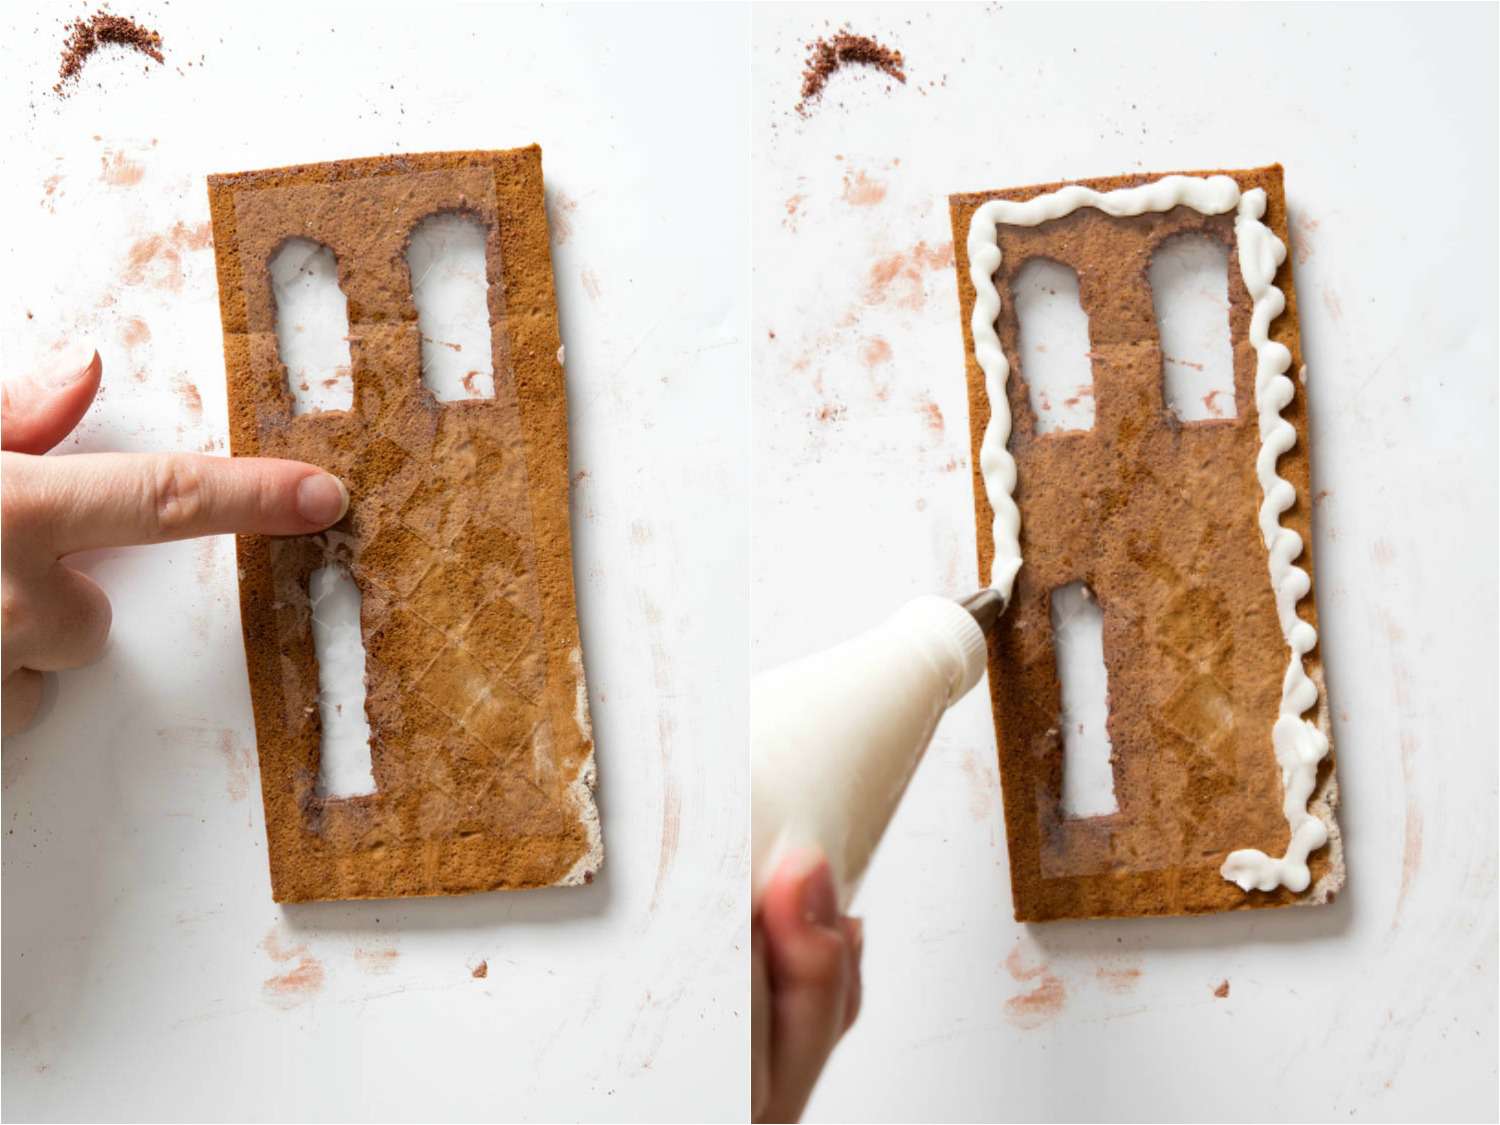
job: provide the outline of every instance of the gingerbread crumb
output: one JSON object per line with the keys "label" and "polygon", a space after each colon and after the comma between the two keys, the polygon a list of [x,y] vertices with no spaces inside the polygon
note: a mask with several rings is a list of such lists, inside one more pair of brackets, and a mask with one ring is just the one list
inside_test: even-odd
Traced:
{"label": "gingerbread crumb", "polygon": [[482,960],[473,968],[471,974],[474,979],[483,979],[487,978],[488,972],[487,960]]}
{"label": "gingerbread crumb", "polygon": [[112,14],[102,9],[86,19],[74,19],[60,57],[59,80],[53,87],[54,93],[66,98],[68,85],[75,81],[90,58],[104,46],[117,45],[139,52],[159,64],[164,64],[161,35],[155,31],[144,27],[129,18]]}
{"label": "gingerbread crumb", "polygon": [[1226,978],[1214,990],[1214,996],[1218,998],[1227,998],[1230,994],[1230,984]]}
{"label": "gingerbread crumb", "polygon": [[905,85],[904,57],[900,51],[885,46],[873,38],[842,29],[830,38],[819,38],[808,45],[808,55],[804,69],[801,97],[795,108],[800,115],[807,116],[813,103],[817,102],[832,75],[844,67],[855,64],[870,66]]}

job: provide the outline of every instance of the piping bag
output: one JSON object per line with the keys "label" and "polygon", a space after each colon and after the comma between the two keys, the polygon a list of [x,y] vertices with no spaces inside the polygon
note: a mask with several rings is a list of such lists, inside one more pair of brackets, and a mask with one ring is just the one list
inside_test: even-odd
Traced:
{"label": "piping bag", "polygon": [[829,861],[841,911],[846,911],[872,856],[944,713],[979,681],[987,665],[987,637],[1006,606],[999,592],[988,588],[960,602],[933,595],[914,599],[877,627],[842,644],[757,675],[751,685],[752,822],[752,912],[757,909],[765,883],[785,855],[804,848],[819,849]]}

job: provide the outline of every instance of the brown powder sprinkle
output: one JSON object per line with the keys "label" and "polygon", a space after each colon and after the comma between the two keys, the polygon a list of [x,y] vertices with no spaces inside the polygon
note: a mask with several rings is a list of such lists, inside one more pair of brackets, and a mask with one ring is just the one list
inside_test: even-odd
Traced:
{"label": "brown powder sprinkle", "polygon": [[857,64],[871,66],[905,85],[904,58],[900,51],[884,46],[872,37],[855,34],[844,28],[829,38],[820,38],[808,45],[808,55],[803,74],[801,97],[795,108],[803,116],[807,116],[813,103],[819,99],[831,76],[845,66]]}
{"label": "brown powder sprinkle", "polygon": [[101,9],[86,19],[75,19],[70,28],[60,59],[59,80],[52,89],[59,96],[67,96],[66,87],[76,79],[91,56],[106,45],[118,45],[137,51],[160,64],[164,63],[161,37],[157,32],[143,27],[127,17],[118,16]]}

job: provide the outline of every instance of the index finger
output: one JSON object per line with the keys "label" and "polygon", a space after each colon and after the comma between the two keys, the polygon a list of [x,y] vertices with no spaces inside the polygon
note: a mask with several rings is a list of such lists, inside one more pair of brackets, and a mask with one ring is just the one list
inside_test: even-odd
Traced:
{"label": "index finger", "polygon": [[240,533],[291,535],[318,532],[342,518],[349,504],[347,489],[339,479],[316,466],[302,462],[265,458],[227,458],[185,453],[139,454],[102,453],[36,458],[33,465],[55,557],[90,549],[162,542],[213,534]]}

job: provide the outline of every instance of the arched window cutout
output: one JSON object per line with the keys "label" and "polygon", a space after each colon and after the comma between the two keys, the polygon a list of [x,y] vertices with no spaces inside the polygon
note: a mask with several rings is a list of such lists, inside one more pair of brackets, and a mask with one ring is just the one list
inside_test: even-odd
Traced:
{"label": "arched window cutout", "polygon": [[1183,423],[1236,417],[1232,345],[1230,336],[1228,286],[1228,251],[1222,243],[1205,235],[1189,233],[1168,238],[1154,253],[1148,271],[1163,358],[1163,396],[1167,408]]}
{"label": "arched window cutout", "polygon": [[446,212],[427,217],[415,227],[407,249],[407,261],[421,336],[422,381],[440,402],[495,398],[489,313],[485,226],[475,216]]}
{"label": "arched window cutout", "polygon": [[1088,319],[1080,304],[1077,274],[1070,268],[1050,259],[1035,258],[1022,265],[1011,287],[1019,324],[1020,374],[1026,385],[1037,432],[1090,430],[1095,424],[1095,406]]}
{"label": "arched window cutout", "polygon": [[1050,606],[1056,668],[1061,690],[1061,712],[1058,720],[1063,742],[1062,811],[1065,818],[1090,818],[1117,813],[1111,745],[1107,724],[1109,709],[1108,672],[1104,661],[1102,612],[1087,584],[1076,581],[1051,591]]}
{"label": "arched window cutout", "polygon": [[284,242],[271,257],[269,267],[275,310],[275,328],[280,360],[286,368],[294,415],[323,411],[339,411],[352,409],[353,391],[347,300],[339,285],[336,260],[330,248],[300,236]]}

